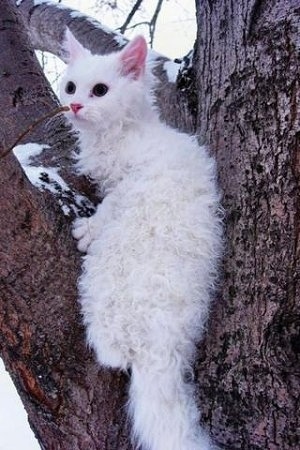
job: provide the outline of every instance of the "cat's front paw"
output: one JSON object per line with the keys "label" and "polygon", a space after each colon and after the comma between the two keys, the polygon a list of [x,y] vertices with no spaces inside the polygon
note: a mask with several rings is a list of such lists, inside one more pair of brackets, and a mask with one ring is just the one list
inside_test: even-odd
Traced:
{"label": "cat's front paw", "polygon": [[90,224],[90,219],[88,218],[79,218],[74,221],[73,224],[72,234],[74,238],[78,241],[77,246],[78,250],[82,252],[86,252],[89,246],[92,241],[92,238]]}

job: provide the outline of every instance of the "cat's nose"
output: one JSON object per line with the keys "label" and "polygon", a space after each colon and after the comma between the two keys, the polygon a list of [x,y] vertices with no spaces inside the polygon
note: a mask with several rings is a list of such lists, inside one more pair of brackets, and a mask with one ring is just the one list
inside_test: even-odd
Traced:
{"label": "cat's nose", "polygon": [[79,110],[83,108],[83,105],[82,105],[78,103],[71,103],[70,106],[72,111],[76,114]]}

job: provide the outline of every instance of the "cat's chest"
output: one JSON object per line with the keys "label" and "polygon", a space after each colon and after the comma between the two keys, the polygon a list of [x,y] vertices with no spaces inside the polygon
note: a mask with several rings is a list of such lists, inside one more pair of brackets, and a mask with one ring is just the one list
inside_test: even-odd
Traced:
{"label": "cat's chest", "polygon": [[118,183],[126,177],[130,177],[135,178],[150,162],[151,154],[144,151],[146,145],[139,137],[129,138],[122,136],[120,140],[88,139],[82,139],[81,144],[81,149],[78,160],[78,167],[80,172],[89,176],[101,185],[105,185],[110,187]]}

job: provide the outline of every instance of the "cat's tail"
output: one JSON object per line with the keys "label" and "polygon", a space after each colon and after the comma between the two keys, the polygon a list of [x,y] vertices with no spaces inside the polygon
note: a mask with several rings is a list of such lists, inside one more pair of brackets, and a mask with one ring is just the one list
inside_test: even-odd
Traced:
{"label": "cat's tail", "polygon": [[133,436],[135,441],[142,450],[210,450],[214,448],[204,430],[200,429],[199,418],[193,394],[193,387],[184,381],[182,373],[178,370],[169,367],[162,371],[157,369],[153,365],[148,368],[132,365],[132,377],[129,395],[129,411],[132,418]]}

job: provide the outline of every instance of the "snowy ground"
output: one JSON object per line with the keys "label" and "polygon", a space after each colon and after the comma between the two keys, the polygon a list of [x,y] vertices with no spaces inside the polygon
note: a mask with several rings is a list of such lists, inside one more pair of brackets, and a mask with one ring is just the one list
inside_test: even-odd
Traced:
{"label": "snowy ground", "polygon": [[20,400],[16,390],[8,374],[5,370],[2,360],[0,358],[0,450],[40,450],[40,446],[35,439],[27,421],[27,415]]}

